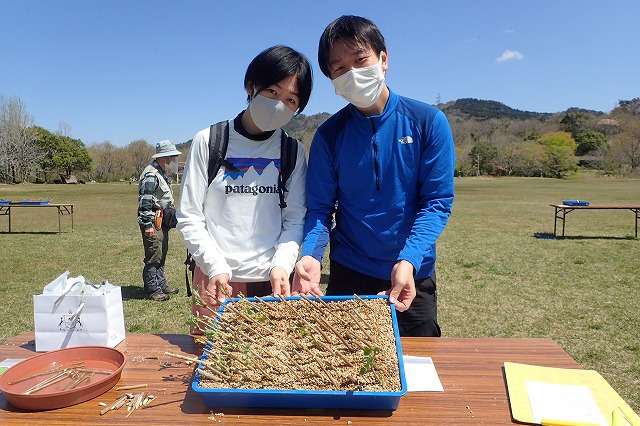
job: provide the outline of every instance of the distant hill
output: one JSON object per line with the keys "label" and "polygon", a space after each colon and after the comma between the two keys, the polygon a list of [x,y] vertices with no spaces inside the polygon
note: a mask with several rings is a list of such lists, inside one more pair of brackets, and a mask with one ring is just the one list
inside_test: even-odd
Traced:
{"label": "distant hill", "polygon": [[[517,110],[497,101],[489,100],[482,100],[471,98],[463,98],[437,106],[449,117],[457,117],[470,120],[507,119],[512,120],[535,120],[544,122],[555,114],[525,111]],[[317,128],[332,115],[324,112],[319,114],[307,115],[301,114],[293,118],[284,128],[288,133],[299,140],[305,147],[308,154],[311,142]],[[586,110],[579,108],[571,108],[564,112],[583,112],[603,116],[604,112]],[[190,140],[177,146],[178,150],[187,151],[191,144]]]}
{"label": "distant hill", "polygon": [[[332,115],[326,112],[308,116],[301,114],[293,118],[284,128],[287,133],[300,141],[305,146],[307,154],[314,134],[317,128],[327,119]],[[182,152],[188,152],[191,145],[192,140],[187,141],[176,145],[177,149]]]}
{"label": "distant hill", "polygon": [[297,133],[303,133],[310,129],[316,129],[325,121],[332,115],[326,112],[322,113],[316,114],[309,116],[301,114],[293,118],[284,128],[288,133],[294,135]]}
{"label": "distant hill", "polygon": [[447,115],[457,115],[470,118],[483,119],[498,119],[527,120],[531,119],[544,121],[553,114],[547,113],[541,113],[517,110],[497,101],[487,100],[481,100],[470,98],[464,98],[439,106]]}

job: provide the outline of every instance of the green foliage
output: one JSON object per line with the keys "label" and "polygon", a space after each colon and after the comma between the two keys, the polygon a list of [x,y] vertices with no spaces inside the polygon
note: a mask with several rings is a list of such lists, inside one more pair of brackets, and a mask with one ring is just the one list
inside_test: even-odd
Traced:
{"label": "green foliage", "polygon": [[295,325],[290,326],[289,331],[291,333],[298,333],[303,337],[308,335],[309,331],[307,326],[298,324],[293,324]]}
{"label": "green foliage", "polygon": [[486,141],[480,141],[474,145],[469,153],[469,156],[475,165],[478,176],[482,174],[493,174],[496,168],[495,162],[499,155],[499,152],[496,146]]}
{"label": "green foliage", "polygon": [[500,119],[526,120],[531,119],[541,120],[543,121],[550,117],[551,114],[539,113],[522,111],[508,107],[502,103],[495,101],[485,100],[481,100],[470,98],[457,99],[452,105],[445,106],[443,110],[446,113],[460,113],[467,116],[475,117],[481,119],[489,119],[493,118]]}
{"label": "green foliage", "polygon": [[[640,114],[640,98],[634,98],[631,100],[620,100],[617,109],[622,110],[622,111],[636,115]],[[614,112],[615,114],[615,109]]]}
{"label": "green foliage", "polygon": [[366,373],[374,371],[378,366],[375,359],[376,357],[382,350],[378,347],[373,348],[366,347],[363,352],[364,352],[363,360],[364,364],[359,370],[359,374],[362,375],[366,374]]}
{"label": "green foliage", "polygon": [[566,130],[571,133],[572,137],[575,139],[577,135],[583,132],[587,129],[589,117],[585,112],[577,110],[573,110],[566,113],[560,123],[564,125],[565,129]]}
{"label": "green foliage", "polygon": [[543,135],[540,139],[540,143],[547,147],[556,146],[554,147],[566,148],[568,151],[575,152],[577,145],[570,133],[564,132],[554,132]]}
{"label": "green foliage", "polygon": [[576,155],[584,155],[590,152],[596,151],[605,147],[606,147],[607,143],[605,135],[602,132],[594,130],[588,130],[578,133],[575,137],[577,144]]}
{"label": "green foliage", "polygon": [[34,126],[37,136],[36,144],[44,151],[44,157],[40,162],[41,169],[53,172],[62,172],[66,175],[71,175],[78,171],[85,171],[91,169],[92,159],[81,140],[75,139],[65,136],[54,134],[42,127]]}
{"label": "green foliage", "polygon": [[569,133],[565,132],[552,132],[542,136],[539,142],[545,147],[546,155],[546,176],[556,178],[565,178],[569,173],[577,171],[577,159],[574,154],[577,147],[576,143]]}

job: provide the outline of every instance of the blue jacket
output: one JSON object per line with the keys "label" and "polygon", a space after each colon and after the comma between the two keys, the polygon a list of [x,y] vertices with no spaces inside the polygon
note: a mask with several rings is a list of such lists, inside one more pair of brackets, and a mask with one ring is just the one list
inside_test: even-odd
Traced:
{"label": "blue jacket", "polygon": [[332,225],[332,213],[336,205],[335,227],[330,232],[330,258],[358,272],[381,279],[390,279],[393,266],[398,260],[407,260],[414,266],[415,278],[425,278],[433,275],[436,257],[436,240],[443,230],[450,214],[454,196],[455,151],[451,131],[445,115],[435,107],[391,93],[382,115],[366,117],[350,104],[331,117],[318,128],[311,145],[306,185],[307,208],[302,255],[311,255],[321,261],[327,242],[326,236]]}

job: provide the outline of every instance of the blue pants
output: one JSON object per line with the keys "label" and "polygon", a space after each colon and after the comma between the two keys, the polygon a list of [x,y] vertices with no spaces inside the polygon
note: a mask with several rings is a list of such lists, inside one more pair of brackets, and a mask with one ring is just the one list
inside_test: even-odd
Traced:
{"label": "blue pants", "polygon": [[167,285],[167,281],[164,274],[166,255],[167,257],[169,239],[168,232],[168,228],[163,227],[159,230],[155,230],[154,236],[150,238],[145,235],[144,230],[141,229],[145,256],[144,259],[144,266],[142,275],[145,292],[150,295],[162,291]]}

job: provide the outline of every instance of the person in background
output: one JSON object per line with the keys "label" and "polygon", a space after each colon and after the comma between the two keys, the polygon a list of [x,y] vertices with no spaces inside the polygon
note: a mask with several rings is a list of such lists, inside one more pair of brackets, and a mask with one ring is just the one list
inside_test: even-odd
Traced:
{"label": "person in background", "polygon": [[[311,144],[306,188],[308,208],[301,253],[293,283],[293,294],[321,294],[319,283],[322,258],[330,235],[330,272],[326,295],[387,294],[398,311],[399,332],[403,336],[441,336],[437,318],[436,277],[435,273],[436,241],[448,221],[454,197],[454,176],[455,158],[452,134],[446,116],[435,107],[396,94],[386,85],[386,73],[389,68],[389,57],[384,38],[376,25],[367,19],[356,16],[342,16],[327,26],[320,39],[318,53],[319,67],[330,78],[336,92],[350,103],[319,126]],[[335,227],[331,228],[335,208]]]}
{"label": "person in background", "polygon": [[143,171],[139,180],[138,215],[138,222],[141,231],[144,249],[144,266],[142,274],[146,298],[155,301],[164,301],[169,300],[171,294],[178,294],[178,289],[168,285],[164,272],[169,240],[169,230],[175,226],[175,208],[170,176],[176,176],[178,169],[178,157],[180,153],[172,142],[165,140],[156,144],[156,154],[152,156],[153,160]]}
{"label": "person in background", "polygon": [[[241,293],[245,296],[290,295],[290,277],[298,255],[306,210],[305,192],[306,158],[303,145],[293,139],[298,148],[295,166],[286,185],[285,208],[279,205],[278,181],[281,164],[281,144],[286,133],[281,129],[294,115],[303,111],[308,102],[312,88],[312,69],[306,57],[293,49],[279,45],[264,50],[251,61],[246,71],[243,86],[249,106],[232,119],[228,120],[228,148],[224,162],[209,186],[208,181],[210,127],[195,134],[187,159],[181,185],[181,197],[178,212],[178,228],[195,262],[192,286],[206,306],[200,306],[195,299],[192,310],[195,316],[211,316],[209,309],[214,309],[229,296],[236,297]],[[192,333],[199,333],[196,328],[192,327]]]}

